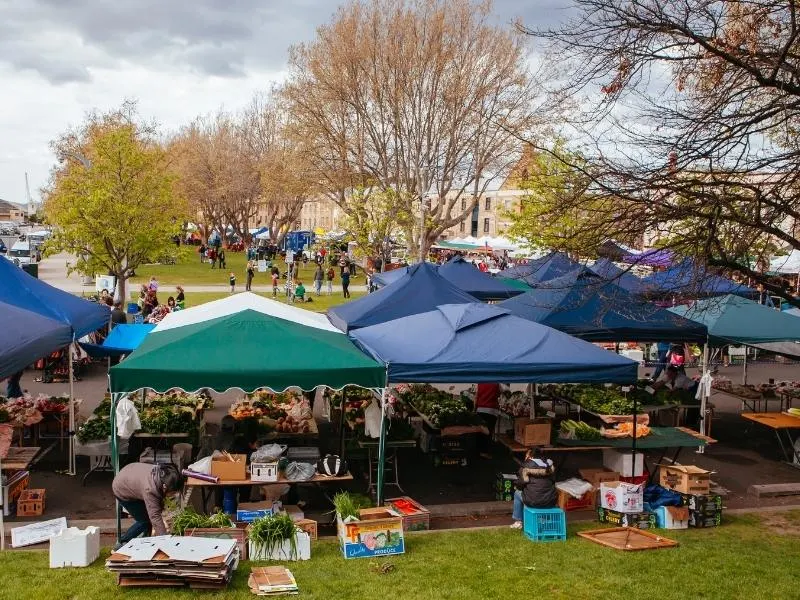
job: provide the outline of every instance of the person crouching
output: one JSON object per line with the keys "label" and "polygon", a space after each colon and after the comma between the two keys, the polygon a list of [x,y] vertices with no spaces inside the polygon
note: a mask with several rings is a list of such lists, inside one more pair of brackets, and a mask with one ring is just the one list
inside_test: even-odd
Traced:
{"label": "person crouching", "polygon": [[535,458],[532,450],[528,451],[524,462],[519,470],[516,484],[517,490],[514,495],[512,517],[514,521],[510,527],[514,529],[521,529],[523,525],[523,515],[525,506],[532,508],[554,508],[557,504],[557,494],[555,486],[554,468],[551,460]]}

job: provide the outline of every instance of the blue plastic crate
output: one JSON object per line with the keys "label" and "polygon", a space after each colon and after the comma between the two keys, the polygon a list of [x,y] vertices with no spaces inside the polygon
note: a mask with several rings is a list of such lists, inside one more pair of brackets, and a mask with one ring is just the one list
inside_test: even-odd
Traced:
{"label": "blue plastic crate", "polygon": [[523,521],[524,525],[523,531],[526,537],[533,541],[559,541],[566,540],[566,520],[564,511],[560,508],[544,509],[538,509],[527,507],[524,507]]}

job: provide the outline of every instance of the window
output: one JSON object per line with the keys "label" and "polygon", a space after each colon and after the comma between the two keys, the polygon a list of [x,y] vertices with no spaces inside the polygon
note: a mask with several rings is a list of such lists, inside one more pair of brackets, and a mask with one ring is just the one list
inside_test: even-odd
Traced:
{"label": "window", "polygon": [[487,210],[487,211],[491,210],[491,198],[488,198],[488,196],[485,200],[485,210]]}
{"label": "window", "polygon": [[462,211],[466,210],[466,201],[467,200],[463,199],[461,201],[461,209]]}
{"label": "window", "polygon": [[488,233],[490,229],[490,221],[489,217],[484,219],[483,227],[483,231],[484,233]]}
{"label": "window", "polygon": [[459,231],[462,233],[466,232],[465,231],[465,226],[466,226],[464,221],[462,221],[459,225]]}

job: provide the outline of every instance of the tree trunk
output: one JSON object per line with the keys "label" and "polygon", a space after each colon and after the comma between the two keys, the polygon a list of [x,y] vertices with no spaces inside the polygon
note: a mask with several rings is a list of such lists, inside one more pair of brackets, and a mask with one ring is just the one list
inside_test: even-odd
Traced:
{"label": "tree trunk", "polygon": [[119,296],[119,300],[122,304],[124,310],[127,305],[128,301],[127,294],[127,276],[124,276],[124,270],[122,275],[118,273],[116,274],[117,280],[117,287]]}

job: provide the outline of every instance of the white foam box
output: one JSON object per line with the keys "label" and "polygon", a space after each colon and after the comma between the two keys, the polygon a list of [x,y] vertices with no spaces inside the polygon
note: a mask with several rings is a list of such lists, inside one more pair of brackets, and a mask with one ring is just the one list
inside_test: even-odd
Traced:
{"label": "white foam box", "polygon": [[86,567],[90,565],[99,557],[100,549],[100,529],[92,525],[83,530],[73,527],[64,529],[50,538],[50,547],[49,554],[50,568],[77,567]]}
{"label": "white foam box", "polygon": [[612,449],[603,450],[603,466],[617,472],[622,477],[638,477],[643,475],[644,467],[644,455],[637,452],[635,456],[635,465],[632,453]]}
{"label": "white foam box", "polygon": [[617,481],[611,482],[603,482],[600,486],[600,504],[602,508],[624,513],[640,513],[644,511],[643,486]]}
{"label": "white foam box", "polygon": [[279,462],[253,462],[251,465],[251,480],[261,482],[277,482],[279,477]]}
{"label": "white foam box", "polygon": [[298,530],[295,534],[295,549],[293,550],[289,539],[284,540],[281,544],[274,547],[269,551],[264,547],[258,547],[252,541],[248,541],[248,556],[251,561],[262,561],[269,560],[286,561],[309,560],[311,557],[311,538],[309,534],[302,530]]}

